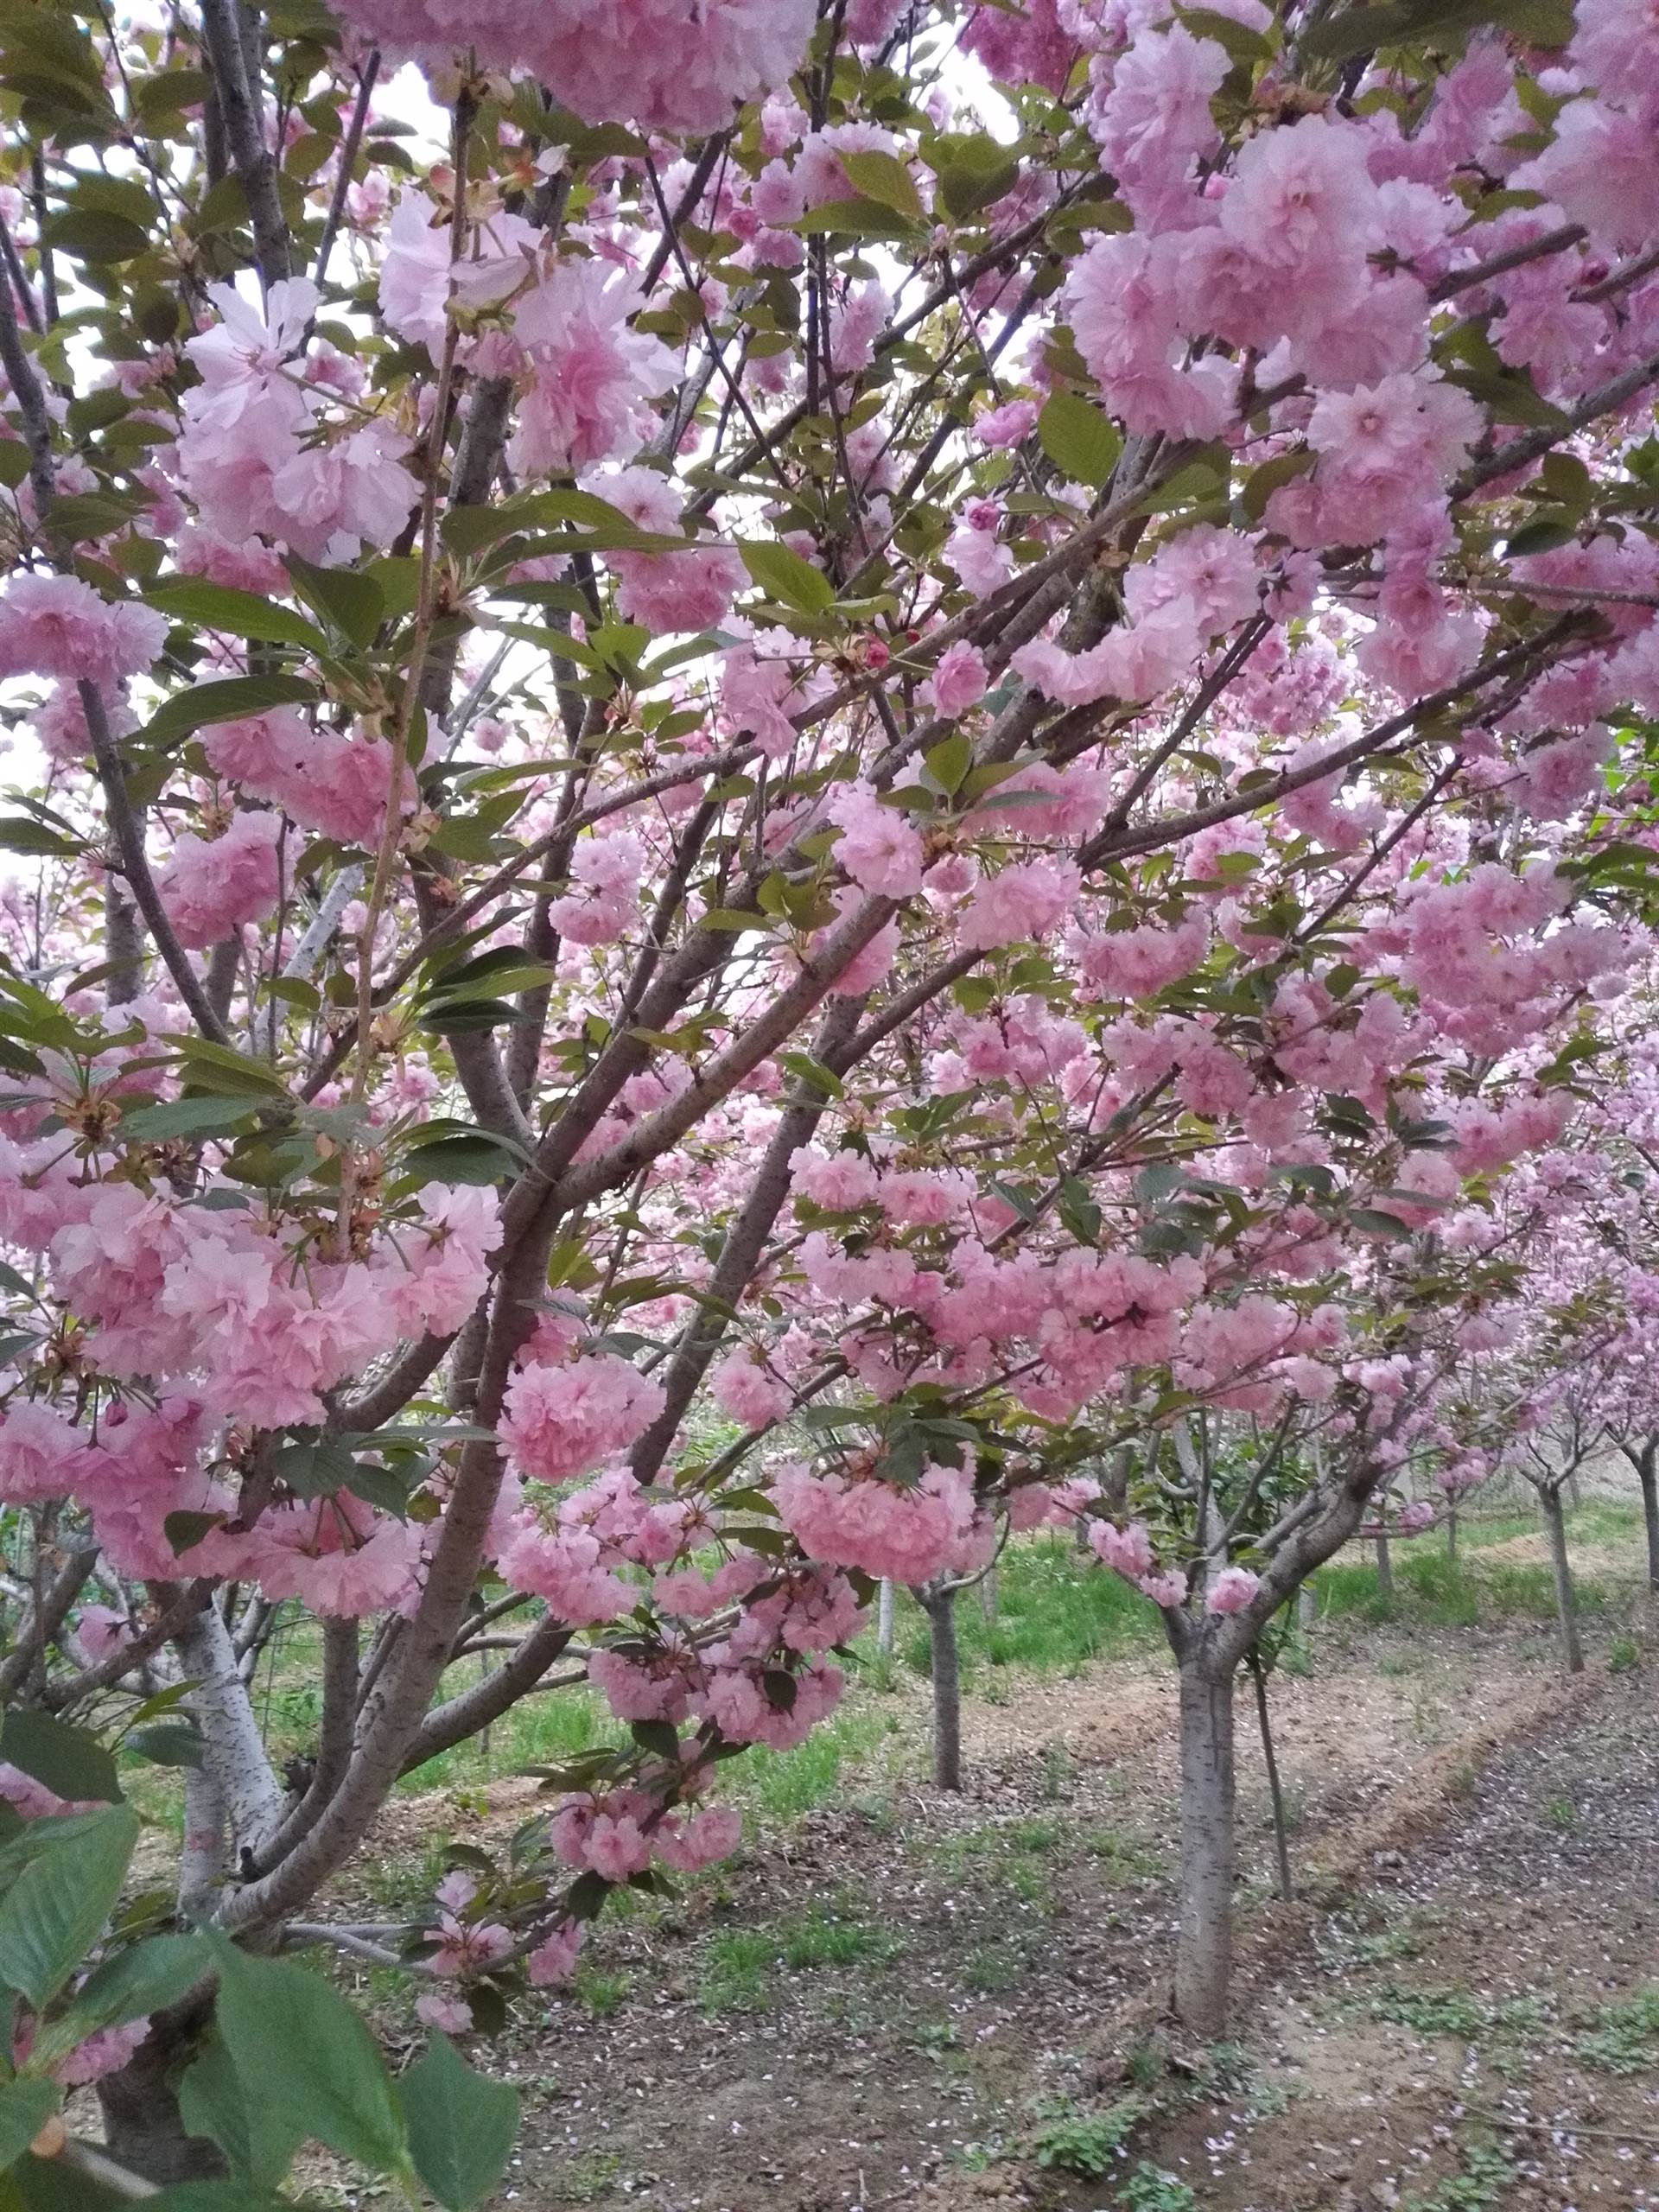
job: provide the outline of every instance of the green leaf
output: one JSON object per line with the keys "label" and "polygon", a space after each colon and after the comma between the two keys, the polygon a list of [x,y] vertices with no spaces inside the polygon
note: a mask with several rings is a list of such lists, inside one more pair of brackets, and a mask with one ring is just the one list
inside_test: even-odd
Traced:
{"label": "green leaf", "polygon": [[405,2129],[377,2044],[359,2015],[321,1976],[292,1962],[251,1957],[222,1939],[213,1945],[220,1970],[218,2026],[250,2101],[257,2098],[287,2126],[378,2172],[398,2172],[408,2164]]}
{"label": "green leaf", "polygon": [[958,732],[931,747],[925,757],[925,766],[943,792],[953,796],[959,790],[973,764],[973,743],[966,733]]}
{"label": "green leaf", "polygon": [[871,239],[903,239],[911,238],[914,225],[910,218],[872,199],[861,197],[820,203],[787,226],[802,236],[834,235]]}
{"label": "green leaf", "polygon": [[1019,178],[1018,156],[988,133],[944,135],[936,141],[925,156],[938,178],[947,213],[957,222],[963,222],[1008,192]]}
{"label": "green leaf", "polygon": [[106,264],[129,260],[149,251],[149,240],[146,231],[124,216],[93,209],[71,208],[48,218],[41,232],[46,244],[91,264]]}
{"label": "green leaf", "polygon": [[1066,478],[1098,491],[1109,478],[1122,448],[1122,441],[1114,425],[1101,408],[1077,393],[1057,390],[1046,403],[1038,419],[1038,435],[1046,454]]}
{"label": "green leaf", "polygon": [[18,2078],[0,2085],[0,2171],[11,2166],[27,2150],[45,2123],[59,2108],[61,2093],[56,2082],[41,2078]]}
{"label": "green leaf", "polygon": [[0,1759],[16,1766],[61,1797],[71,1800],[94,1799],[114,1804],[122,1798],[114,1758],[92,1736],[84,1730],[30,1708],[15,1707],[7,1713],[0,1735]]}
{"label": "green leaf", "polygon": [[320,696],[313,685],[296,677],[276,673],[208,681],[168,699],[138,735],[137,742],[147,747],[175,744],[207,725],[257,715],[280,705],[315,703]]}
{"label": "green leaf", "polygon": [[810,615],[820,614],[834,604],[835,589],[828,576],[779,542],[741,543],[739,550],[752,581],[775,601]]}
{"label": "green leaf", "polygon": [[842,156],[842,166],[858,194],[918,223],[925,215],[916,186],[906,164],[896,156],[878,149],[849,153]]}
{"label": "green leaf", "polygon": [[1390,4],[1350,8],[1317,24],[1299,42],[1302,54],[1340,60],[1383,47],[1460,45],[1471,31],[1491,25],[1514,31],[1530,43],[1548,47],[1562,46],[1572,35],[1573,19],[1570,0],[1390,0]]}
{"label": "green leaf", "polygon": [[47,2033],[66,2051],[94,2031],[138,2018],[181,2002],[211,1969],[211,1959],[202,1938],[194,1935],[168,1935],[154,1937],[123,1950],[100,1966],[79,1989],[61,2018],[53,2023]]}
{"label": "green leaf", "polygon": [[372,643],[385,613],[385,595],[376,579],[359,569],[317,567],[291,554],[286,563],[297,594],[347,640],[365,651]]}
{"label": "green leaf", "polygon": [[155,1142],[213,1133],[238,1126],[261,1109],[257,1098],[220,1094],[208,1096],[190,1096],[139,1109],[123,1116],[118,1133],[122,1138],[143,1142]]}
{"label": "green leaf", "polygon": [[315,652],[327,652],[327,640],[320,631],[296,612],[254,594],[192,577],[166,581],[145,594],[146,602],[181,624],[193,624],[248,639],[297,645]]}
{"label": "green leaf", "polygon": [[91,1817],[83,1830],[32,1859],[0,1902],[0,1983],[23,1994],[38,2012],[55,1995],[88,1953],[118,1902],[139,1827],[137,1815],[124,1804]]}
{"label": "green leaf", "polygon": [[200,1769],[203,1762],[202,1738],[199,1729],[188,1720],[180,1720],[133,1730],[124,1738],[124,1749],[156,1765],[175,1768]]}
{"label": "green leaf", "polygon": [[520,2101],[517,2090],[469,2067],[445,2037],[435,2035],[424,2056],[396,2082],[413,2162],[420,2179],[447,2212],[466,2212],[491,2194],[503,2177],[518,2133]]}
{"label": "green leaf", "polygon": [[1407,1224],[1392,1214],[1375,1209],[1358,1207],[1349,1210],[1349,1219],[1357,1229],[1395,1241],[1409,1241],[1413,1233]]}
{"label": "green leaf", "polygon": [[238,2185],[256,2187],[276,2183],[286,2174],[295,2152],[306,2137],[304,2123],[294,2124],[266,2098],[249,2095],[219,2033],[208,2037],[199,2055],[181,2077],[179,2096],[181,2121],[188,2136],[216,2143],[230,2165]]}
{"label": "green leaf", "polygon": [[76,841],[27,816],[0,817],[0,849],[31,857],[64,858],[79,856],[86,848]]}

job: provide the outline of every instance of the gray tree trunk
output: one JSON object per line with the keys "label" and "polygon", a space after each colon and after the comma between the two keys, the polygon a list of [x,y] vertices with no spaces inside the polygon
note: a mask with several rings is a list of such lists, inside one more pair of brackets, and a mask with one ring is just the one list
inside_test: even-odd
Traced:
{"label": "gray tree trunk", "polygon": [[957,1792],[962,1788],[960,1681],[955,1612],[957,1591],[949,1586],[942,1589],[929,1588],[921,1597],[929,1618],[933,1699],[933,1778],[937,1788]]}
{"label": "gray tree trunk", "polygon": [[1659,1594],[1659,1438],[1646,1442],[1636,1463],[1642,1496],[1646,1536],[1649,1591]]}
{"label": "gray tree trunk", "polygon": [[1219,1677],[1191,1661],[1181,1665],[1179,1680],[1180,1794],[1180,1891],[1175,1978],[1175,2011],[1185,2027],[1208,2042],[1222,2037],[1226,2029],[1232,1958],[1235,1773],[1231,1670]]}
{"label": "gray tree trunk", "polygon": [[1563,1667],[1566,1673],[1571,1676],[1583,1672],[1584,1661],[1576,1612],[1576,1602],[1567,1548],[1564,1516],[1559,1491],[1550,1486],[1540,1490],[1540,1500],[1548,1541],[1558,1614]]}
{"label": "gray tree trunk", "polygon": [[1376,1540],[1376,1560],[1380,1598],[1386,1603],[1391,1605],[1395,1595],[1395,1586],[1389,1541],[1386,1533],[1379,1533]]}
{"label": "gray tree trunk", "polygon": [[882,1660],[891,1660],[893,1652],[895,1628],[896,1598],[895,1586],[892,1580],[883,1579],[879,1585],[878,1599],[876,1648],[878,1655]]}
{"label": "gray tree trunk", "polygon": [[980,1600],[982,1617],[988,1626],[995,1624],[998,1614],[999,1597],[997,1571],[993,1567],[986,1573],[980,1584]]}
{"label": "gray tree trunk", "polygon": [[1459,1517],[1455,1503],[1449,1509],[1447,1519],[1447,1555],[1449,1560],[1456,1560],[1458,1554]]}

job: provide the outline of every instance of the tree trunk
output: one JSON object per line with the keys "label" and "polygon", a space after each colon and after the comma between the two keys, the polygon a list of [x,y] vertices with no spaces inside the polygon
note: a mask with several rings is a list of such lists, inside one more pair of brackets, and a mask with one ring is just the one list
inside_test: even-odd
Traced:
{"label": "tree trunk", "polygon": [[1318,1595],[1310,1580],[1302,1583],[1297,1591],[1295,1618],[1298,1628],[1304,1630],[1315,1625],[1318,1618],[1319,1605]]}
{"label": "tree trunk", "polygon": [[1644,1446],[1636,1463],[1642,1496],[1646,1535],[1649,1591],[1659,1595],[1659,1440],[1649,1440]]}
{"label": "tree trunk", "polygon": [[1389,1541],[1386,1533],[1379,1533],[1376,1541],[1376,1560],[1380,1599],[1391,1607],[1395,1596],[1395,1586]]}
{"label": "tree trunk", "polygon": [[877,1656],[885,1662],[892,1659],[894,1645],[896,1601],[895,1586],[891,1580],[883,1579],[879,1585],[876,1644]]}
{"label": "tree trunk", "polygon": [[1257,1650],[1253,1649],[1249,1658],[1263,1758],[1269,1788],[1280,1897],[1287,1904],[1294,1901],[1294,1885],[1289,1856],[1286,1814],[1281,1783],[1270,1725],[1267,1670]]}
{"label": "tree trunk", "polygon": [[937,1788],[957,1792],[962,1788],[959,1672],[955,1612],[957,1590],[948,1586],[924,1592],[922,1600],[929,1618],[933,1697],[933,1778]]}
{"label": "tree trunk", "polygon": [[1447,1517],[1447,1555],[1449,1560],[1455,1560],[1458,1556],[1459,1517],[1455,1503],[1450,1507]]}
{"label": "tree trunk", "polygon": [[190,2001],[176,2013],[157,2015],[149,2033],[124,2068],[101,2079],[96,2086],[110,2158],[127,2171],[158,2185],[222,2178],[228,2170],[222,2154],[211,2140],[186,2134],[177,2096],[179,2078],[193,2054],[211,2014],[211,1995],[198,2005]]}
{"label": "tree trunk", "polygon": [[1179,1678],[1180,1770],[1180,1894],[1175,1976],[1175,2011],[1185,2027],[1208,2042],[1225,2033],[1231,1972],[1235,1796],[1232,1685],[1230,1669],[1219,1680],[1191,1661],[1182,1665]]}
{"label": "tree trunk", "polygon": [[1550,1486],[1540,1490],[1540,1501],[1548,1535],[1558,1613],[1564,1671],[1571,1676],[1583,1672],[1584,1662],[1576,1613],[1576,1603],[1567,1549],[1564,1516],[1559,1491]]}
{"label": "tree trunk", "polygon": [[999,1597],[997,1571],[993,1567],[986,1573],[980,1584],[980,1599],[982,1618],[988,1626],[995,1624],[998,1614]]}

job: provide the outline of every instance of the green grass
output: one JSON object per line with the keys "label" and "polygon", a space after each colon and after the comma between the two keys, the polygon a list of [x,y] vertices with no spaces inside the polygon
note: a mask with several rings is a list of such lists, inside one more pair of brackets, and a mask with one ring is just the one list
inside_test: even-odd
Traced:
{"label": "green grass", "polygon": [[803,1974],[827,1967],[881,1961],[898,1956],[903,1945],[891,1934],[859,1920],[804,1915],[760,1928],[724,1929],[709,1938],[704,1948],[698,1999],[707,2012],[760,2009],[768,2000],[778,1973]]}
{"label": "green grass", "polygon": [[1038,2113],[1042,2124],[1033,2133],[1031,2147],[1039,2167],[1054,2169],[1096,2179],[1111,2171],[1119,2151],[1148,2108],[1143,2099],[1131,2095],[1101,2111],[1082,2111],[1068,2100],[1059,2101]]}
{"label": "green grass", "polygon": [[[401,1778],[397,1788],[407,1795],[474,1785],[539,1765],[557,1766],[600,1745],[622,1742],[625,1733],[601,1697],[585,1688],[573,1686],[546,1695],[532,1695],[511,1710],[491,1730],[487,1751],[480,1737],[434,1758]],[[461,1681],[448,1678],[439,1695],[450,1694],[476,1676],[470,1674]]]}
{"label": "green grass", "polygon": [[762,1749],[747,1751],[722,1768],[722,1795],[742,1808],[750,1832],[798,1817],[842,1795],[844,1770],[867,1762],[878,1749],[898,1737],[899,1725],[894,1715],[866,1707],[844,1707],[799,1745],[787,1752],[775,1753]]}
{"label": "green grass", "polygon": [[[1313,1579],[1322,1619],[1349,1618],[1372,1622],[1391,1621],[1427,1627],[1468,1627],[1516,1620],[1542,1624],[1554,1618],[1555,1605],[1550,1570],[1543,1564],[1464,1557],[1453,1560],[1440,1549],[1408,1551],[1402,1546],[1395,1554],[1393,1598],[1381,1592],[1376,1564],[1370,1560],[1341,1560],[1327,1565]],[[1606,1610],[1608,1595],[1594,1580],[1580,1575],[1574,1580],[1580,1611],[1587,1616]]]}
{"label": "green grass", "polygon": [[1535,2031],[1543,2024],[1543,2009],[1537,1998],[1523,1995],[1496,2005],[1455,1988],[1414,1988],[1386,1983],[1371,1998],[1369,2009],[1373,2018],[1400,2024],[1422,2036],[1448,2035],[1471,2043],[1489,2035],[1513,2035]]}
{"label": "green grass", "polygon": [[[999,1566],[997,1618],[988,1624],[975,1592],[965,1592],[957,1606],[957,1639],[964,1680],[981,1688],[990,1670],[1018,1666],[1038,1675],[1077,1673],[1091,1660],[1134,1649],[1162,1647],[1156,1613],[1140,1595],[1077,1549],[1068,1535],[1045,1533],[1009,1547]],[[930,1672],[928,1624],[911,1599],[901,1596],[898,1649],[905,1664],[919,1675]]]}

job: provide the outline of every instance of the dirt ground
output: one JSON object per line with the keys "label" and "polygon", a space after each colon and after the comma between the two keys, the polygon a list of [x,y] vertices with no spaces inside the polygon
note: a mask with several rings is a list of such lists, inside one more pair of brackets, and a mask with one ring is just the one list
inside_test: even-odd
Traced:
{"label": "dirt ground", "polygon": [[525,2129],[501,2206],[660,2212],[1587,2212],[1591,2205],[1659,2208],[1659,1659],[1630,1643],[1567,1688],[1540,1629],[1411,1630],[1344,1624],[1318,1632],[1311,1671],[1275,1677],[1272,1696],[1300,1901],[1274,1899],[1267,1789],[1249,1705],[1241,1699],[1241,1970],[1234,2041],[1207,2052],[1184,2049],[1158,2024],[1173,1931],[1173,1681],[1156,1662],[1091,1665],[1075,1679],[1016,1683],[966,1710],[967,1790],[952,1799],[923,1784],[923,1689],[909,1681],[885,1698],[893,1726],[855,1781],[667,1905],[649,1900],[595,1932],[579,1981],[495,2054],[525,2092]]}

